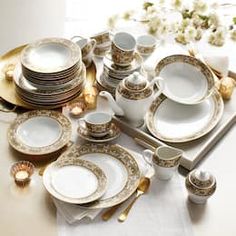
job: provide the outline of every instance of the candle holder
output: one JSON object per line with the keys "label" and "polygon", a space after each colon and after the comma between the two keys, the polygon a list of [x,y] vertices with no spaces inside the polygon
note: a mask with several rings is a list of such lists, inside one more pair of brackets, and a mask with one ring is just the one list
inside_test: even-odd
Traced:
{"label": "candle holder", "polygon": [[10,172],[14,179],[16,184],[22,186],[24,186],[30,182],[30,178],[32,175],[34,171],[34,166],[31,162],[25,161],[20,161],[15,163],[14,163],[11,168]]}

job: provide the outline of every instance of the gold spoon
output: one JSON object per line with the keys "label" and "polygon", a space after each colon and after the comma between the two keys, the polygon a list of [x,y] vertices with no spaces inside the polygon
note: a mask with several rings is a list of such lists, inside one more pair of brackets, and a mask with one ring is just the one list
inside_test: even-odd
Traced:
{"label": "gold spoon", "polygon": [[120,222],[124,222],[127,219],[129,212],[131,209],[133,205],[136,201],[142,194],[146,193],[150,185],[150,179],[145,177],[142,177],[137,188],[136,195],[132,202],[130,203],[126,209],[122,212],[118,218],[119,223]]}

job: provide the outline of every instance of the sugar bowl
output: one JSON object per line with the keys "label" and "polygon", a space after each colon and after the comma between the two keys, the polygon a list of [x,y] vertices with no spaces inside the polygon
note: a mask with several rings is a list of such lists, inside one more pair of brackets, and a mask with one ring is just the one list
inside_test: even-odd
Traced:
{"label": "sugar bowl", "polygon": [[214,176],[210,173],[206,171],[196,169],[192,171],[191,171],[186,178],[185,183],[189,196],[189,200],[197,204],[202,204],[206,203],[207,199],[214,194],[214,193],[216,189],[216,180]]}

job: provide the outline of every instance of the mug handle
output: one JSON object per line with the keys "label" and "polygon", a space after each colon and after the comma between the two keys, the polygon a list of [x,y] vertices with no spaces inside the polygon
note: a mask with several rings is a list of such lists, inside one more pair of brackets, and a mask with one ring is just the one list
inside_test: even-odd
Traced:
{"label": "mug handle", "polygon": [[147,149],[145,150],[144,150],[142,154],[143,158],[146,162],[148,164],[151,166],[153,166],[153,158],[154,152],[150,151],[152,150]]}
{"label": "mug handle", "polygon": [[70,39],[70,40],[74,42],[76,42],[73,40],[80,39],[78,40],[85,39],[81,36],[76,36],[78,35],[74,36]]}
{"label": "mug handle", "polygon": [[[158,90],[155,94],[155,96],[154,101],[157,97],[161,96],[160,95],[163,91],[165,87],[164,79],[160,77],[155,77],[150,83],[150,84],[152,87],[155,83],[159,89]],[[160,83],[157,83],[158,82]]]}
{"label": "mug handle", "polygon": [[91,39],[92,50],[96,47],[96,43],[97,44],[95,39]]}

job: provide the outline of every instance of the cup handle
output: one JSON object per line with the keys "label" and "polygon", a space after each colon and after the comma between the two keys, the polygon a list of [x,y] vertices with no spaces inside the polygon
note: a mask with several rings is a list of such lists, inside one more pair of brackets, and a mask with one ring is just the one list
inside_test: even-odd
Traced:
{"label": "cup handle", "polygon": [[151,150],[147,149],[143,151],[142,155],[147,164],[150,164],[148,165],[153,166],[153,156],[154,154]]}
{"label": "cup handle", "polygon": [[96,40],[95,39],[91,39],[92,51],[96,46]]}
{"label": "cup handle", "polygon": [[79,126],[83,128],[85,128],[85,119],[84,118],[80,118],[78,121]]}
{"label": "cup handle", "polygon": [[[165,87],[164,79],[160,77],[156,77],[151,81],[151,85],[152,87],[155,83],[159,89],[158,90],[155,94],[155,96],[154,101],[157,97],[161,96],[160,95],[163,91]],[[157,83],[158,82],[160,83]]]}
{"label": "cup handle", "polygon": [[78,35],[74,36],[70,39],[71,41],[76,42],[73,40],[79,39],[80,40],[84,38],[81,36],[76,36]]}

